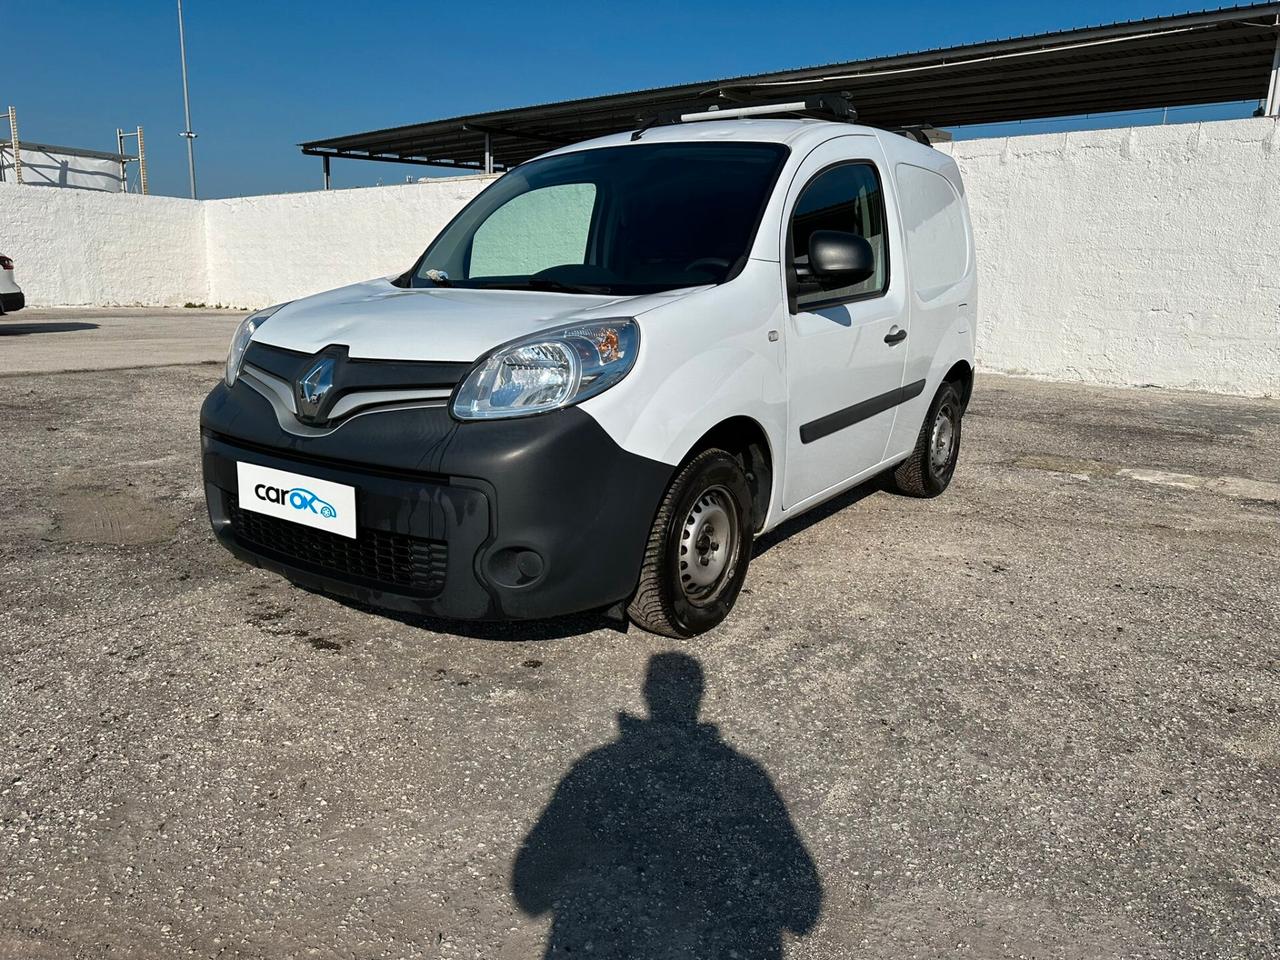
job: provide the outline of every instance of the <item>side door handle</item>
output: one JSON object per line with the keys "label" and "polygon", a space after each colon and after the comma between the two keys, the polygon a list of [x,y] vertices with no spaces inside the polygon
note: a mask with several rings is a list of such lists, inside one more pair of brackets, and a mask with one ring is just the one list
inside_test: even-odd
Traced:
{"label": "side door handle", "polygon": [[884,342],[888,344],[896,344],[901,342],[907,338],[907,330],[895,327],[884,337]]}

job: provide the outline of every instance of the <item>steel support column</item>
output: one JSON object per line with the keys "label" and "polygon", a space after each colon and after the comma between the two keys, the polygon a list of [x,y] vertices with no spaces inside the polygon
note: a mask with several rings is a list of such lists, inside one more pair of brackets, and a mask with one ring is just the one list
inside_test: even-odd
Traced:
{"label": "steel support column", "polygon": [[330,157],[329,155],[322,156],[323,176],[323,189],[327,191],[331,189],[331,180]]}
{"label": "steel support column", "polygon": [[1273,58],[1267,100],[1264,109],[1264,116],[1273,117],[1280,117],[1280,31],[1278,31],[1275,52]]}
{"label": "steel support column", "polygon": [[120,156],[120,192],[127,193],[129,188],[128,181],[127,159],[125,155],[124,142],[126,136],[125,131],[121,128],[117,128],[117,151]]}

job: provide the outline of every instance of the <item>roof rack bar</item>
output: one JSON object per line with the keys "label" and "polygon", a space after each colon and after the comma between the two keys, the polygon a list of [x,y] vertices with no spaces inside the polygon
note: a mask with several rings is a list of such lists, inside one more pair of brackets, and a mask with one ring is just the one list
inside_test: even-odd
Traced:
{"label": "roof rack bar", "polygon": [[707,111],[679,114],[679,122],[694,122],[710,120],[774,115],[785,112],[802,112],[807,108],[802,100],[797,102],[757,105],[727,108],[711,107]]}
{"label": "roof rack bar", "polygon": [[[938,135],[942,139],[941,132],[931,124],[911,124],[888,128],[888,132],[910,139],[922,145],[933,147],[933,135]],[[950,135],[946,135],[946,139],[950,139]]]}
{"label": "roof rack bar", "polygon": [[639,140],[647,130],[654,126],[688,122],[695,122],[797,113],[806,114],[822,114],[836,120],[853,123],[857,118],[857,112],[851,105],[851,95],[846,92],[817,94],[798,100],[779,102],[748,102],[737,106],[725,107],[712,105],[703,110],[688,112],[670,111],[644,119],[631,136],[632,141]]}

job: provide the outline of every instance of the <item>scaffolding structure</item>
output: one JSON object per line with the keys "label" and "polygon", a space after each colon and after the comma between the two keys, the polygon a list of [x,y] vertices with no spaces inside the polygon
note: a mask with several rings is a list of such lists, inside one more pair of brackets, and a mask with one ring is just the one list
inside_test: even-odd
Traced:
{"label": "scaffolding structure", "polygon": [[125,140],[131,137],[136,138],[138,171],[139,191],[142,195],[148,195],[148,187],[144,135],[143,128],[139,125],[134,132],[128,132],[120,128],[116,130],[118,149],[121,159],[121,192],[129,192],[127,159],[125,153]]}
{"label": "scaffolding structure", "polygon": [[[116,128],[117,153],[25,141],[20,138],[16,107],[10,105],[0,119],[8,123],[8,139],[0,141],[0,157],[9,154],[12,181],[18,185],[35,185],[38,181],[27,177],[24,172],[23,151],[33,154],[39,153],[60,158],[80,158],[119,164],[118,180],[120,192],[130,193],[129,164],[137,163],[138,174],[138,193],[149,194],[143,127],[139,126],[133,131],[127,131],[122,128]],[[134,155],[125,152],[125,141],[130,138],[136,139],[137,151]],[[0,163],[0,183],[6,180],[5,164]]]}
{"label": "scaffolding structure", "polygon": [[[7,109],[7,121],[9,126],[11,146],[13,159],[14,179],[19,186],[22,182],[22,171],[19,133],[15,106],[10,105]],[[4,178],[3,169],[0,167],[0,181]]]}

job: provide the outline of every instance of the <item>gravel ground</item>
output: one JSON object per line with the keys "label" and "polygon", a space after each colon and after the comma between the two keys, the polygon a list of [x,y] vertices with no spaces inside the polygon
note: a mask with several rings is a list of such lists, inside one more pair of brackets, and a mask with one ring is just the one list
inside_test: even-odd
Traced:
{"label": "gravel ground", "polygon": [[246,312],[227,309],[209,309],[202,306],[178,310],[170,308],[30,308],[0,317],[0,371],[7,373],[51,373],[77,370],[149,367],[204,362],[224,357],[232,334]]}
{"label": "gravel ground", "polygon": [[[1277,606],[1280,404],[1149,390],[1107,390],[983,376],[967,419],[960,469],[946,496],[922,503],[865,487],[763,542],[734,617],[711,635],[680,645],[585,618],[494,628],[391,620],[300,590],[221,551],[208,533],[198,470],[197,406],[220,369],[207,365],[0,378],[0,654],[0,958],[538,958],[550,941],[568,956],[865,958],[1272,957],[1280,955],[1280,610]],[[694,725],[699,664],[706,693]]]}

